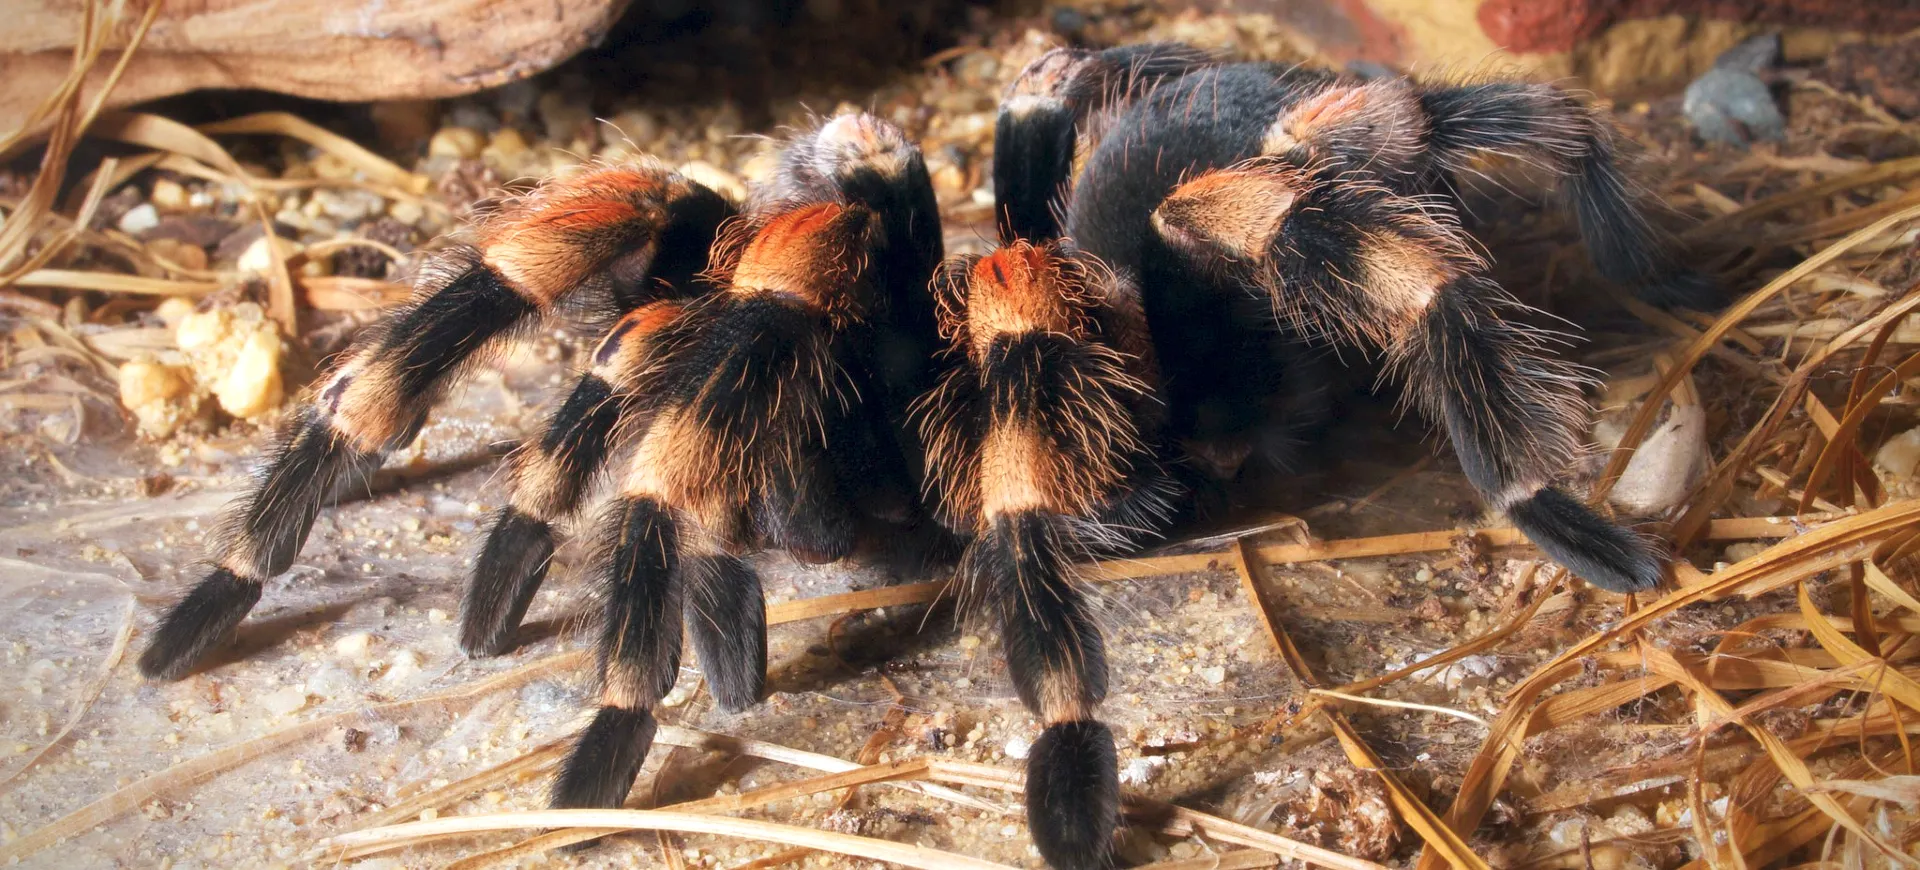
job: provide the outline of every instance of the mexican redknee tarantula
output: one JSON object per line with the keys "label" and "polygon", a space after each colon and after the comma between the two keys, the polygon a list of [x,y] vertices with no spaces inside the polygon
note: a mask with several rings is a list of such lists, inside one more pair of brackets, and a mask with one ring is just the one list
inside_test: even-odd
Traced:
{"label": "mexican redknee tarantula", "polygon": [[1701,304],[1712,286],[1676,264],[1669,242],[1643,219],[1602,118],[1551,86],[1503,83],[1439,88],[1264,64],[1222,63],[1182,45],[1143,45],[1097,52],[1057,49],[1026,68],[1002,102],[993,170],[1001,244],[989,253],[945,260],[935,201],[919,151],[896,127],[864,114],[837,117],[787,143],[774,175],[740,206],[654,164],[596,168],[552,181],[485,221],[420,279],[415,299],[362,337],[287,426],[252,493],[236,505],[210,574],[163,618],[139,663],[151,678],[182,678],[246,616],[267,579],[288,569],[324,501],[414,438],[432,406],[487,349],[549,312],[610,305],[618,317],[544,432],[513,456],[513,491],[478,551],[461,619],[460,644],[475,657],[506,653],[568,521],[602,467],[618,461],[617,490],[595,526],[591,571],[602,600],[599,708],[561,767],[550,798],[556,807],[618,807],[636,780],[656,726],[651,710],[676,682],[685,626],[718,703],[736,711],[763,696],[767,633],[759,579],[743,554],[764,548],[818,564],[848,556],[865,521],[914,526],[933,518],[967,543],[958,568],[960,595],[998,623],[1012,684],[1045,726],[1028,759],[1027,812],[1042,856],[1063,869],[1106,866],[1120,813],[1114,739],[1094,715],[1108,684],[1103,639],[1072,566],[1090,556],[1123,552],[1166,532],[1202,482],[1281,457],[1334,346],[1378,355],[1411,404],[1446,431],[1472,484],[1548,555],[1606,590],[1645,590],[1660,581],[1663,560],[1646,540],[1602,518],[1555,485],[1579,451],[1586,377],[1520,322],[1455,215],[1454,176],[1488,153],[1528,160],[1557,172],[1601,275],[1666,304]]}

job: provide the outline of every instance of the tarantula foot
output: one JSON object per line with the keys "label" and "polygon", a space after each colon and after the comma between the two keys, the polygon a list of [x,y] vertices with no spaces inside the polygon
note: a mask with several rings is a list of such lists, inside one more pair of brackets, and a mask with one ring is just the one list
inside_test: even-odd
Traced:
{"label": "tarantula foot", "polygon": [[476,564],[462,617],[459,644],[468,657],[481,658],[504,654],[514,647],[518,628],[533,597],[546,576],[555,545],[550,525],[508,507],[501,509]]}
{"label": "tarantula foot", "polygon": [[173,681],[189,675],[211,650],[230,639],[238,625],[262,596],[262,584],[241,579],[224,567],[208,575],[164,616],[138,663],[141,674],[150,679]]}
{"label": "tarantula foot", "polygon": [[1095,720],[1058,723],[1046,728],[1030,750],[1026,791],[1028,822],[1036,845],[1050,866],[1063,870],[1095,870],[1112,866],[1112,842],[1119,816],[1117,758],[1110,729]]}
{"label": "tarantula foot", "polygon": [[1645,282],[1638,290],[1638,296],[1646,302],[1665,308],[1684,308],[1700,311],[1716,311],[1724,307],[1727,301],[1724,291],[1711,277],[1691,269],[1676,269]]}
{"label": "tarantula foot", "polygon": [[1627,593],[1651,589],[1660,583],[1664,570],[1662,560],[1648,542],[1626,529],[1608,522],[1565,493],[1545,487],[1532,496],[1508,507],[1506,513],[1515,526],[1552,558],[1591,583],[1613,592]]}
{"label": "tarantula foot", "polygon": [[557,809],[580,808],[619,808],[636,780],[658,726],[648,709],[631,710],[613,706],[603,706],[576,740],[555,781],[550,796],[550,806]]}

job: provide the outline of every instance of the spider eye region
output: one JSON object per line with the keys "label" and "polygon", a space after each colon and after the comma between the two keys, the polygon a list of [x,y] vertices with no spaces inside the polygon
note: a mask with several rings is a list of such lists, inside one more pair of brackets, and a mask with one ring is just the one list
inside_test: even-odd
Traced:
{"label": "spider eye region", "polygon": [[1226,170],[1207,173],[1176,188],[1151,215],[1151,223],[1162,238],[1178,249],[1197,256],[1224,255],[1244,261],[1262,262],[1279,236],[1303,191],[1290,172],[1261,169]]}

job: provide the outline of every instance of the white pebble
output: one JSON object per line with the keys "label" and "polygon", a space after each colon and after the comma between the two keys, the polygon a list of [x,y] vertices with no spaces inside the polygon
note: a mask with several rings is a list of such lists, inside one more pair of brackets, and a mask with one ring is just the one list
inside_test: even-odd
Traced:
{"label": "white pebble", "polygon": [[286,716],[307,706],[309,697],[304,685],[292,685],[259,696],[259,705],[274,716]]}
{"label": "white pebble", "polygon": [[1225,668],[1222,666],[1212,666],[1199,669],[1200,674],[1209,684],[1218,685],[1224,683],[1226,676]]}
{"label": "white pebble", "polygon": [[1895,435],[1881,446],[1874,456],[1874,464],[1890,476],[1899,479],[1911,478],[1920,467],[1920,426]]}
{"label": "white pebble", "polygon": [[158,226],[159,221],[159,213],[155,206],[149,203],[143,203],[127,211],[119,220],[117,226],[120,231],[132,235],[137,235]]}
{"label": "white pebble", "polygon": [[371,643],[371,635],[366,632],[355,632],[339,638],[334,644],[334,650],[336,654],[344,658],[357,661],[363,659],[369,651]]}
{"label": "white pebble", "polygon": [[1004,747],[1005,757],[1016,759],[1026,759],[1031,752],[1031,742],[1019,736],[1009,737]]}

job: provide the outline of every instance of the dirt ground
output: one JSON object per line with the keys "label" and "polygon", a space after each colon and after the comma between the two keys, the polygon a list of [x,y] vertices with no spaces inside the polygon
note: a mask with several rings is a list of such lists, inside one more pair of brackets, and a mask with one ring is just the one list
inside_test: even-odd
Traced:
{"label": "dirt ground", "polygon": [[[135,437],[115,410],[88,403],[71,426],[46,409],[7,410],[0,454],[0,811],[0,848],[61,821],[73,836],[24,858],[21,866],[277,867],[319,864],[322,838],[384,822],[542,807],[550,746],[578,727],[590,669],[577,546],[564,549],[512,655],[468,661],[453,642],[460,595],[484,520],[504,496],[498,456],[537,428],[589,339],[561,324],[528,340],[457,393],[371,486],[323,513],[291,573],[274,579],[230,652],[195,676],[171,685],[143,682],[130,664],[164,603],[192,580],[219,511],[244,488],[278,415],[188,429],[159,440]],[[1394,866],[1410,866],[1420,841],[1398,821],[1378,780],[1355,770],[1326,734],[1281,735],[1264,726],[1305,697],[1276,652],[1217,534],[1263,527],[1250,540],[1278,544],[1488,526],[1452,456],[1382,400],[1353,405],[1312,468],[1237,502],[1168,552],[1222,552],[1211,568],[1101,584],[1114,686],[1101,715],[1117,733],[1125,789]],[[508,91],[448,102],[422,136],[460,125],[483,133],[486,154],[406,156],[450,210],[326,222],[333,200],[292,198],[281,214],[314,212],[299,241],[380,231],[405,253],[456,223],[492,184],[561,167],[570,155],[645,151],[737,183],[765,170],[765,134],[848,102],[897,118],[925,142],[955,250],[980,249],[991,232],[981,178],[998,86],[1043,46],[1059,19],[974,17],[958,47],[925,64],[738,101],[606,93],[585,61]],[[867,763],[930,755],[1017,768],[1039,727],[1014,696],[991,637],[946,606],[913,605],[802,620],[772,628],[768,700],[740,715],[717,710],[691,657],[662,722]],[[1325,681],[1339,685],[1396,670],[1493,630],[1542,593],[1551,572],[1526,548],[1493,552],[1462,533],[1438,551],[1258,567],[1284,627]],[[1642,780],[1634,764],[1667,756],[1689,736],[1685,705],[1655,694],[1601,715],[1592,728],[1535,741],[1473,845],[1498,866],[1674,867],[1694,857],[1682,794],[1608,805],[1587,792]],[[1514,684],[1569,644],[1622,618],[1621,597],[1579,589],[1556,593],[1522,629],[1492,650],[1381,687],[1374,697],[1444,709],[1348,705],[1349,715],[1397,778],[1437,808],[1448,804]],[[896,840],[1017,866],[1038,866],[1014,795],[975,789],[963,806],[907,788],[869,787],[756,807],[744,816]],[[1593,329],[1571,355],[1597,366],[1613,387],[1646,377],[1668,334],[1613,307],[1566,249],[1567,225],[1549,212],[1491,206],[1487,225],[1508,287]],[[1646,146],[1655,188],[1689,218],[1709,213],[1710,193],[1745,202],[1814,175],[1715,184],[1717,168],[1754,158],[1690,143],[1676,97],[1616,109],[1621,125]],[[642,807],[741,792],[812,773],[748,753],[657,745],[629,804]],[[542,852],[506,860],[508,866],[737,867],[786,852],[779,845],[715,836],[622,834],[584,853]],[[941,565],[904,567],[877,541],[850,564],[808,568],[776,555],[757,558],[771,605],[941,576]],[[1920,151],[1920,141],[1859,135],[1836,148],[1831,115],[1853,110],[1845,100],[1796,89],[1782,159],[1883,160]],[[1088,39],[1174,37],[1257,57],[1290,56],[1255,20],[1202,17],[1079,21]],[[1757,397],[1712,361],[1697,374],[1716,456],[1744,430]],[[522,839],[499,833],[459,837],[345,864],[360,867],[439,867]],[[1229,850],[1219,842],[1133,833],[1121,851],[1128,864],[1200,859]],[[368,314],[316,314],[299,363],[310,366]],[[320,171],[311,152],[255,144],[246,156],[286,179]],[[1780,603],[1765,599],[1691,612],[1678,634],[1730,625]],[[1752,553],[1753,541],[1716,541],[1684,554],[1704,570]],[[374,114],[340,119],[370,141],[404,133]],[[1900,289],[1909,265],[1896,250],[1870,274]],[[816,853],[786,856],[788,866],[844,867],[867,862]],[[1898,405],[1870,434],[1884,439],[1908,410]],[[1774,512],[1782,501],[1742,500],[1743,516]],[[1735,274],[1740,291],[1761,284],[1764,265]],[[258,288],[235,290],[204,304],[234,304]],[[515,129],[532,144],[517,152],[499,131]],[[446,790],[448,797],[416,810],[409,799]]]}

